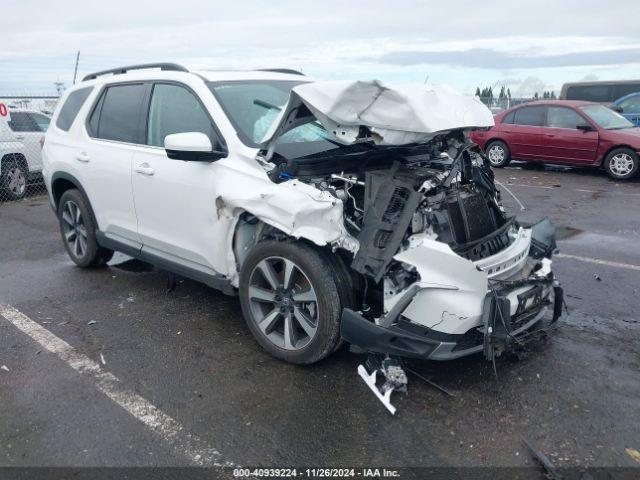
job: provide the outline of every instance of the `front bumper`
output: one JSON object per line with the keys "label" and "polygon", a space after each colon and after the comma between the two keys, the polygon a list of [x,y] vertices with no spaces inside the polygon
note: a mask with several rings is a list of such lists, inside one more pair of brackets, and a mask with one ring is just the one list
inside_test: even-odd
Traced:
{"label": "front bumper", "polygon": [[[341,336],[348,342],[367,352],[375,352],[406,357],[434,360],[450,360],[485,351],[486,358],[491,358],[511,349],[515,344],[521,344],[538,323],[548,316],[550,307],[554,313],[549,323],[556,322],[561,313],[563,298],[562,288],[550,279],[547,283],[532,281],[531,288],[519,295],[519,304],[516,308],[516,315],[511,315],[511,302],[504,293],[493,289],[488,293],[484,301],[482,315],[483,323],[462,334],[452,334],[442,332],[415,324],[400,316],[396,322],[387,327],[375,324],[349,308],[343,311],[341,322]],[[538,298],[532,303],[531,298],[537,295],[543,287],[553,288],[554,294],[553,304],[548,298]]]}

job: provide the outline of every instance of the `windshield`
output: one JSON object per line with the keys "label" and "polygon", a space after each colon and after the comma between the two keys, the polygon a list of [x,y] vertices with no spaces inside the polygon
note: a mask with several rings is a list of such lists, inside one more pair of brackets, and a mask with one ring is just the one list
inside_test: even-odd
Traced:
{"label": "windshield", "polygon": [[[221,105],[237,132],[242,142],[249,146],[257,148],[282,109],[288,100],[291,89],[303,82],[291,81],[257,80],[246,81],[208,82],[209,87]],[[339,146],[319,123],[309,123],[293,129],[278,139],[275,151],[288,158],[294,156],[302,156],[339,147]]]}
{"label": "windshield", "polygon": [[588,105],[579,108],[601,127],[607,130],[609,130],[632,128],[636,126],[621,115],[605,106],[601,105]]}

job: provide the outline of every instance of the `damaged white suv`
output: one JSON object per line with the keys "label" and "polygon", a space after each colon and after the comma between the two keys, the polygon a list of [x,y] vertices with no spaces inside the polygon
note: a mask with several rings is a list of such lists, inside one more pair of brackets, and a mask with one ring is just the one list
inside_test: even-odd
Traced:
{"label": "damaged white suv", "polygon": [[443,88],[420,86],[392,88],[377,82],[314,82],[297,72],[280,70],[241,72],[190,72],[174,63],[126,67],[90,75],[67,92],[57,108],[43,148],[44,174],[52,205],[58,216],[63,240],[71,259],[82,268],[106,263],[116,250],[238,296],[246,322],[259,344],[276,357],[298,364],[314,363],[333,352],[345,340],[361,351],[428,359],[446,360],[482,351],[491,358],[537,329],[544,316],[554,322],[560,314],[563,292],[551,273],[551,254],[555,248],[554,229],[548,220],[526,227],[504,212],[488,161],[468,137],[469,130],[493,126],[493,116],[479,101]]}

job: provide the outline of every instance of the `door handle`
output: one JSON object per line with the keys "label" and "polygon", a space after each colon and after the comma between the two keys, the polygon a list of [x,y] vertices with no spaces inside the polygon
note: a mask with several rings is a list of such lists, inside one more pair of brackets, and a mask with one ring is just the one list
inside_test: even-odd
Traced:
{"label": "door handle", "polygon": [[24,138],[24,135],[17,135],[14,137],[18,140],[24,140],[25,136]]}
{"label": "door handle", "polygon": [[144,163],[134,167],[134,171],[141,174],[145,175],[150,176],[154,175],[155,171],[154,169],[150,167],[148,163]]}
{"label": "door handle", "polygon": [[75,156],[76,160],[81,162],[83,163],[87,163],[91,160],[90,159],[89,155],[85,152],[81,152],[81,153]]}

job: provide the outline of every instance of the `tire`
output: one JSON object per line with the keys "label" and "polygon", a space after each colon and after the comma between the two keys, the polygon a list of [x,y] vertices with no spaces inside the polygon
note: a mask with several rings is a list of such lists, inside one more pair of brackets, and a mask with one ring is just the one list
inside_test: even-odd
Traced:
{"label": "tire", "polygon": [[17,200],[22,198],[26,195],[28,171],[26,167],[22,162],[15,160],[4,161],[2,166],[1,185],[5,192],[6,197],[10,200]]}
{"label": "tire", "polygon": [[511,156],[509,148],[506,143],[496,140],[490,142],[485,149],[485,154],[489,160],[492,167],[497,168],[501,168],[509,164],[511,160]]}
{"label": "tire", "polygon": [[605,158],[603,164],[606,171],[610,177],[616,180],[624,180],[632,178],[637,174],[639,166],[639,161],[637,153],[630,149],[622,147],[612,150]]}
{"label": "tire", "polygon": [[[259,344],[274,357],[295,364],[309,364],[317,362],[332,353],[340,344],[340,319],[346,296],[339,291],[346,283],[341,272],[317,249],[300,242],[265,241],[254,246],[247,256],[241,268],[239,290],[241,306],[246,323]],[[285,270],[293,272],[288,276],[290,285],[285,285]]]}
{"label": "tire", "polygon": [[64,192],[59,202],[57,211],[62,239],[68,254],[74,263],[83,268],[101,266],[107,263],[113,255],[113,251],[100,247],[96,239],[96,223],[86,200],[79,190],[71,189]]}

